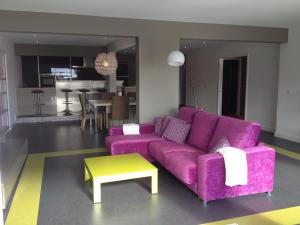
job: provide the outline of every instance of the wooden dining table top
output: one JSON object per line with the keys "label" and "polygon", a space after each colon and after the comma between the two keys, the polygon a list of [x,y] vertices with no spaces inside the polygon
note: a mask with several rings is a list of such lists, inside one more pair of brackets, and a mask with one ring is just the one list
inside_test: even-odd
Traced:
{"label": "wooden dining table top", "polygon": [[[93,99],[95,100],[88,100],[88,103],[93,107],[113,106],[112,105],[112,100],[104,100],[96,99],[98,100]],[[129,105],[133,106],[136,105],[136,99],[130,99],[129,101]]]}

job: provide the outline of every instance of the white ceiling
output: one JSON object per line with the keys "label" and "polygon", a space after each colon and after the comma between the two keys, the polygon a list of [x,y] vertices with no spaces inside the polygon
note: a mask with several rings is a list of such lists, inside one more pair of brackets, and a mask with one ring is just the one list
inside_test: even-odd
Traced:
{"label": "white ceiling", "polygon": [[[1,33],[1,35],[2,35],[16,44],[39,44],[54,45],[89,46],[98,46],[100,47],[108,45],[113,42],[116,42],[122,40],[122,41],[127,40],[134,40],[134,38],[116,37],[93,36],[89,35],[71,35],[51,34],[47,34],[19,33]],[[2,0],[0,0],[1,3]]]}
{"label": "white ceiling", "polygon": [[138,0],[83,0],[15,0],[0,0],[0,9],[26,11],[48,12],[72,14],[130,18],[179,21],[192,22],[201,22],[227,24],[286,27],[292,23],[300,23],[300,0],[206,0]]}

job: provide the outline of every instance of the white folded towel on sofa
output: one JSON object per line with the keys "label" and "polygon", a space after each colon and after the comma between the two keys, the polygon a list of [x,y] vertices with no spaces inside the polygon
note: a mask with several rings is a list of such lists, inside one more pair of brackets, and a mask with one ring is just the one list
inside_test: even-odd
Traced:
{"label": "white folded towel on sofa", "polygon": [[131,124],[123,124],[123,134],[126,135],[133,135],[140,134],[139,129],[139,124],[135,124],[133,123]]}
{"label": "white folded towel on sofa", "polygon": [[247,185],[248,181],[248,168],[247,161],[246,152],[240,149],[233,147],[225,147],[217,150],[216,152],[220,153],[224,158],[226,174],[226,178],[225,185],[230,187],[238,185]]}

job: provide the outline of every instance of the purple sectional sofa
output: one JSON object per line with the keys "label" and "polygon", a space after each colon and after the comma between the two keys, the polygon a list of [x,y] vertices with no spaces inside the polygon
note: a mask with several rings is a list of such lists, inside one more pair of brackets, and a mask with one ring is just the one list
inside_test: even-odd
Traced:
{"label": "purple sectional sofa", "polygon": [[[123,135],[122,127],[114,127],[109,129],[109,136],[106,137],[106,146],[112,155],[130,153],[135,152],[140,154],[149,161],[157,161],[166,169],[201,198],[204,202],[232,197],[273,191],[275,160],[275,151],[271,148],[258,141],[261,128],[259,124],[255,123],[217,115],[208,113],[201,110],[187,107],[181,107],[177,117],[191,123],[191,129],[189,135],[184,144],[175,143],[162,138],[154,133],[154,124],[140,124],[140,135]],[[225,186],[225,167],[223,157],[217,153],[210,153],[209,151],[218,141],[221,137],[226,137],[231,146],[246,150],[248,165],[248,185],[231,187]]]}

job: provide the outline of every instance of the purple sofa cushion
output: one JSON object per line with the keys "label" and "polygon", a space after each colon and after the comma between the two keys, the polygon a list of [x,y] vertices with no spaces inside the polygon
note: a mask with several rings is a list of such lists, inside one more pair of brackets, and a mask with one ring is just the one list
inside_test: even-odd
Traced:
{"label": "purple sofa cushion", "polygon": [[130,153],[138,153],[145,157],[147,160],[152,161],[152,159],[149,154],[149,143],[153,141],[162,140],[164,140],[163,139],[155,134],[151,134],[129,135],[123,135],[107,136],[105,139],[105,144],[108,151],[113,155],[123,154]]}
{"label": "purple sofa cushion", "polygon": [[221,137],[213,148],[209,150],[210,153],[214,153],[218,150],[225,147],[229,147],[230,146],[229,142],[227,138],[223,136],[224,137]]}
{"label": "purple sofa cushion", "polygon": [[202,111],[198,112],[197,112],[194,118],[189,136],[187,142],[187,143],[191,145],[207,151],[208,151],[208,146],[216,126],[217,122],[219,118],[217,115],[212,114]]}
{"label": "purple sofa cushion", "polygon": [[258,139],[261,129],[260,125],[257,123],[242,120],[228,117],[220,117],[216,129],[212,138],[209,144],[209,149],[211,149],[215,146],[219,139],[223,136],[227,138],[231,146],[234,147],[242,149],[248,148],[256,145],[258,140]]}
{"label": "purple sofa cushion", "polygon": [[158,161],[161,165],[165,165],[165,156],[170,153],[177,152],[183,152],[181,151],[190,152],[194,152],[200,150],[198,149],[186,144],[180,144],[166,140],[162,140],[164,141],[152,141],[149,145],[149,153],[151,156],[153,158]]}
{"label": "purple sofa cushion", "polygon": [[169,140],[180,144],[184,143],[189,133],[191,126],[190,124],[184,123],[180,121],[176,120],[170,120],[170,121],[166,129],[163,134],[163,137]]}
{"label": "purple sofa cushion", "polygon": [[195,150],[197,151],[189,151],[173,152],[165,155],[165,168],[180,180],[186,184],[193,184],[198,181],[197,180],[197,160],[198,156],[203,154],[206,153],[200,150]]}
{"label": "purple sofa cushion", "polygon": [[188,107],[184,106],[180,108],[179,112],[177,117],[180,119],[184,120],[189,123],[192,123],[194,116],[198,111],[203,111],[200,109],[198,109],[190,107]]}
{"label": "purple sofa cushion", "polygon": [[155,135],[156,133],[159,137],[160,136],[163,134],[161,133],[164,119],[163,117],[159,117],[157,118],[156,118],[154,122],[155,122]]}

